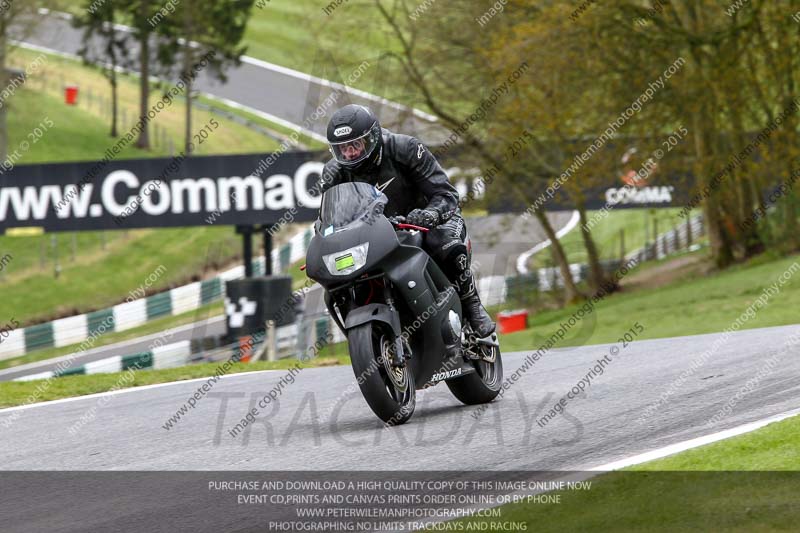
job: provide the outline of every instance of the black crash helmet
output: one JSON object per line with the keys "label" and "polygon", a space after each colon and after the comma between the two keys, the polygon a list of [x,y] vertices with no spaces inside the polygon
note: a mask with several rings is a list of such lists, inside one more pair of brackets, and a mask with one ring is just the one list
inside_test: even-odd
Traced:
{"label": "black crash helmet", "polygon": [[360,105],[350,104],[336,111],[329,122],[327,128],[327,139],[329,143],[331,153],[342,166],[354,172],[364,172],[375,168],[379,165],[382,154],[382,136],[380,123],[374,113],[366,107]]}

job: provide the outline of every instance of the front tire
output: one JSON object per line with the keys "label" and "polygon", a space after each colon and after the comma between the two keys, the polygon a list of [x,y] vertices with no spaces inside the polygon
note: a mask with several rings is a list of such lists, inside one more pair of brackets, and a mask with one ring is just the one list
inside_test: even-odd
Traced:
{"label": "front tire", "polygon": [[367,403],[375,414],[389,426],[401,425],[410,419],[415,409],[415,386],[413,373],[408,364],[400,368],[392,367],[391,358],[395,336],[389,327],[379,322],[361,324],[349,330],[347,334],[352,366],[361,391]]}
{"label": "front tire", "polygon": [[467,405],[477,405],[491,402],[499,393],[502,387],[503,373],[502,358],[499,347],[491,347],[494,362],[489,362],[483,359],[470,361],[477,371],[458,378],[446,380],[446,383],[451,392],[458,400]]}

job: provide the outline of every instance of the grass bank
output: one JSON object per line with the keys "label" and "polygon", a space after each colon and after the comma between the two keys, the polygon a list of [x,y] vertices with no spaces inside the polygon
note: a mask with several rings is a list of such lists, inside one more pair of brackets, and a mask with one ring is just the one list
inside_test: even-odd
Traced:
{"label": "grass bank", "polygon": [[[606,297],[598,303],[588,317],[578,322],[555,347],[615,342],[637,320],[646,328],[640,338],[660,338],[720,332],[732,325],[763,292],[766,288],[778,283],[778,278],[793,268],[800,268],[800,256],[776,259],[765,255],[751,261],[714,274],[702,275],[697,272],[687,272],[684,278],[663,287],[625,292],[623,278],[623,291]],[[768,299],[766,305],[745,322],[741,329],[747,329],[800,323],[800,308],[796,305],[800,298],[800,271],[789,275],[787,283],[778,286],[779,292]],[[539,346],[579,309],[581,305],[572,305],[562,309],[538,313],[529,320],[529,329],[501,336],[501,345],[504,351],[531,350]]]}
{"label": "grass bank", "polygon": [[[800,465],[800,416],[766,426],[756,431],[617,472],[602,475],[591,479],[591,489],[554,492],[560,503],[523,502],[500,507],[501,518],[492,520],[521,523],[530,531],[645,531],[662,532],[685,531],[794,531],[800,518],[800,507],[796,504]],[[460,522],[466,530],[468,524],[488,524],[488,520],[472,519]]]}

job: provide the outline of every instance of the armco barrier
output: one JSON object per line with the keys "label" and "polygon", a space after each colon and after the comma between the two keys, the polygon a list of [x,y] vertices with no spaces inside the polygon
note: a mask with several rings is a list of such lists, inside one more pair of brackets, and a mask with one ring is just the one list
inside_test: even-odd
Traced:
{"label": "armco barrier", "polygon": [[[51,371],[43,372],[15,378],[15,381],[27,381],[62,377],[66,376],[121,372],[132,368],[136,370],[173,368],[195,363],[224,360],[239,355],[239,343],[213,348],[207,351],[196,348],[192,350],[192,341],[186,340],[153,348],[149,351],[109,357],[80,366],[70,367],[57,374]],[[346,338],[329,316],[327,314],[301,317],[297,323],[276,328],[276,351],[279,358],[308,356],[314,346],[325,346],[328,342],[337,343],[344,342]],[[259,352],[262,346],[258,344],[253,347],[253,353]],[[324,347],[321,353],[316,355],[324,355]],[[328,339],[329,331],[332,335]]]}
{"label": "armco barrier", "polygon": [[13,381],[28,381],[40,379],[48,379],[53,377],[120,372],[130,369],[158,369],[178,367],[187,365],[190,361],[191,352],[190,341],[186,340],[154,348],[150,351],[120,356],[114,356],[75,367],[71,367],[58,374],[51,371],[43,372],[17,378]]}

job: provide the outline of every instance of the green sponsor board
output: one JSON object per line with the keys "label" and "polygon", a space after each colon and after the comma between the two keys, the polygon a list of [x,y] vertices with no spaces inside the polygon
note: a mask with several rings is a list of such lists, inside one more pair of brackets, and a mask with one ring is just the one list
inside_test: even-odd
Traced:
{"label": "green sponsor board", "polygon": [[24,332],[26,352],[29,352],[36,349],[54,347],[54,336],[53,323],[49,321],[48,323],[40,324],[25,328]]}
{"label": "green sponsor board", "polygon": [[146,300],[147,320],[151,320],[158,317],[172,314],[172,306],[170,292],[168,291],[148,297]]}
{"label": "green sponsor board", "polygon": [[151,368],[153,365],[153,356],[152,352],[145,352],[122,357],[122,366],[121,370],[124,371],[132,368],[136,369],[145,368]]}
{"label": "green sponsor board", "polygon": [[201,303],[204,305],[216,300],[222,296],[222,283],[220,278],[212,278],[214,279],[206,280],[201,282]]}
{"label": "green sponsor board", "polygon": [[115,320],[113,308],[109,308],[93,312],[87,313],[87,323],[88,335],[89,337],[96,336],[115,331]]}

